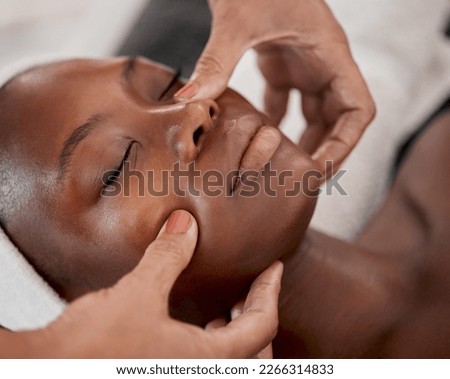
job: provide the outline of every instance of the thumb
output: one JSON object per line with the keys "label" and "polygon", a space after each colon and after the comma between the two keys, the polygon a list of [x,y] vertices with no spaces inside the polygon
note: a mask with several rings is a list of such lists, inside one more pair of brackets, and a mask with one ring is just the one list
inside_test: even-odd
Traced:
{"label": "thumb", "polygon": [[[189,212],[182,210],[174,211],[161,229],[156,239],[148,247],[143,257],[136,268],[129,274],[122,279],[121,282],[131,282],[139,287],[139,291],[147,291],[153,294],[157,291],[157,295],[166,300],[173,285],[178,277],[191,260],[196,245],[198,234],[198,227],[195,219]],[[120,283],[120,285],[128,286],[130,284]]]}
{"label": "thumb", "polygon": [[232,33],[213,27],[209,40],[197,62],[194,70],[187,84],[176,93],[174,97],[179,100],[193,100],[210,98],[215,99],[225,90],[228,82],[237,63],[247,47],[239,38],[235,38]]}
{"label": "thumb", "polygon": [[281,262],[277,261],[259,275],[252,285],[244,305],[238,304],[232,311],[233,320],[224,327],[208,331],[214,336],[212,344],[218,351],[225,352],[225,356],[234,357],[255,356],[271,342],[276,335],[278,323],[278,297],[280,289],[283,266]]}

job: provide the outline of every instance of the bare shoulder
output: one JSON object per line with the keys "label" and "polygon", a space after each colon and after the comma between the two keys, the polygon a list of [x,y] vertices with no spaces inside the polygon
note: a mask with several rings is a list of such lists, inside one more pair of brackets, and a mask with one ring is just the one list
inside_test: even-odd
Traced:
{"label": "bare shoulder", "polygon": [[450,112],[439,116],[414,142],[379,213],[373,217],[363,234],[352,244],[309,230],[302,244],[296,253],[286,259],[280,301],[280,332],[274,343],[274,354],[278,357],[440,357],[450,357],[450,275],[450,204],[448,191],[450,184]]}
{"label": "bare shoulder", "polygon": [[411,289],[410,311],[405,313],[395,326],[388,343],[384,344],[383,355],[397,357],[448,357],[450,353],[448,342],[450,335],[450,275],[450,197],[450,112],[447,111],[436,118],[416,140],[403,163],[390,193],[384,205],[357,241],[361,246],[381,252],[399,256],[407,269],[414,285]]}
{"label": "bare shoulder", "polygon": [[400,169],[391,190],[379,212],[372,219],[358,239],[360,246],[389,253],[399,254],[436,246],[450,246],[450,200],[449,196],[450,180],[450,110],[436,118],[415,141]]}
{"label": "bare shoulder", "polygon": [[405,191],[418,203],[427,209],[427,214],[433,227],[438,227],[435,222],[449,221],[450,211],[450,205],[448,189],[450,184],[450,111],[447,111],[436,118],[423,134],[418,138],[405,162],[404,166],[400,171],[398,179],[398,183],[400,188]]}

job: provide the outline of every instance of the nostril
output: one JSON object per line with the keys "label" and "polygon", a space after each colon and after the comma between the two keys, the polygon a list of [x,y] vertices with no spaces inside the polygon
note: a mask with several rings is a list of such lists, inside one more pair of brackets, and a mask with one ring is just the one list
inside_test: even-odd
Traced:
{"label": "nostril", "polygon": [[214,101],[210,101],[209,111],[209,115],[212,119],[218,116],[219,112],[219,108],[217,104]]}
{"label": "nostril", "polygon": [[203,129],[202,127],[198,127],[195,131],[193,135],[193,141],[195,145],[196,146],[197,146],[200,138],[203,133]]}

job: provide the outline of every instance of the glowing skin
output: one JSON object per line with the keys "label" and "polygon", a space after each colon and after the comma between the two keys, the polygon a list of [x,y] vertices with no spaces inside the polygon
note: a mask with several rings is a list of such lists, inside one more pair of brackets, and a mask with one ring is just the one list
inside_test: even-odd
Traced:
{"label": "glowing skin", "polygon": [[[23,75],[10,86],[0,108],[1,147],[2,165],[12,161],[20,186],[21,201],[15,213],[8,218],[8,231],[30,260],[62,294],[71,299],[91,290],[110,285],[136,265],[164,219],[173,209],[184,208],[196,215],[200,229],[200,238],[194,260],[178,280],[172,293],[171,312],[178,317],[201,324],[225,313],[258,273],[275,259],[282,257],[285,269],[282,281],[279,306],[280,328],[274,343],[274,357],[450,357],[448,324],[450,309],[449,283],[450,209],[446,190],[450,185],[449,162],[450,117],[448,113],[438,118],[417,141],[402,166],[385,204],[355,242],[346,242],[310,230],[297,250],[316,201],[309,196],[283,197],[274,180],[271,188],[279,191],[277,197],[263,191],[252,197],[243,196],[244,181],[226,183],[227,192],[217,196],[196,195],[176,196],[173,186],[166,197],[138,196],[136,178],[129,178],[130,196],[101,197],[101,193],[111,189],[102,187],[103,172],[119,168],[125,155],[132,170],[155,170],[155,188],[160,188],[159,173],[179,161],[184,168],[192,162],[201,173],[213,169],[226,173],[245,168],[260,169],[268,159],[274,171],[293,170],[297,179],[313,166],[312,161],[274,129],[263,127],[266,119],[237,94],[228,90],[216,101],[181,103],[158,99],[172,80],[173,72],[140,59],[124,78],[122,72],[128,65],[124,59],[110,61],[72,61],[45,67]],[[62,147],[69,136],[89,118],[95,127],[77,147],[64,175],[58,171]],[[167,92],[167,99],[179,88],[177,84]],[[125,184],[127,175],[122,172],[117,181]],[[291,179],[285,180],[285,187],[290,187]]]}
{"label": "glowing skin", "polygon": [[[273,262],[296,248],[307,226],[315,204],[315,197],[303,195],[291,197],[269,195],[263,189],[263,175],[257,179],[262,189],[254,196],[242,196],[245,185],[235,181],[224,183],[225,190],[217,196],[208,196],[204,193],[179,196],[170,183],[168,196],[149,196],[147,179],[143,189],[135,174],[121,172],[117,180],[124,187],[129,184],[130,196],[101,196],[103,189],[102,178],[104,173],[119,168],[125,155],[129,170],[153,173],[153,190],[162,189],[162,171],[172,170],[177,161],[184,170],[193,162],[201,174],[214,169],[225,176],[240,169],[261,170],[269,160],[274,171],[290,170],[295,175],[285,178],[283,186],[271,181],[271,189],[280,194],[314,166],[310,158],[272,127],[259,128],[267,123],[267,119],[234,91],[228,90],[216,101],[173,102],[172,95],[182,86],[177,81],[168,89],[175,73],[143,59],[132,61],[122,58],[107,61],[73,60],[37,68],[23,75],[11,85],[7,101],[9,106],[8,123],[21,126],[6,133],[6,145],[13,146],[17,162],[22,162],[32,189],[22,207],[8,223],[8,231],[27,257],[58,291],[69,300],[93,290],[111,285],[134,267],[168,215],[175,209],[189,209],[199,222],[200,238],[192,263],[179,279],[172,294],[172,311],[179,317],[201,323],[228,308],[243,294],[256,275]],[[186,190],[187,180],[180,179],[180,186]],[[79,144],[73,143],[81,136],[85,137]],[[61,156],[64,144],[69,145]],[[87,124],[86,129],[76,129]]]}

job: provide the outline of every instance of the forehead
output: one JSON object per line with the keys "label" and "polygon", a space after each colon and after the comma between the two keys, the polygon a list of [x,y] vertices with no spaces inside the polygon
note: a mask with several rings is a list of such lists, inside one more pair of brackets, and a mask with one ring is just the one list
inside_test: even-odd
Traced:
{"label": "forehead", "polygon": [[[133,69],[133,77],[140,78],[144,76],[146,80],[150,80],[152,84],[157,84],[155,80],[151,81],[151,77],[171,78],[172,71],[163,66],[141,58],[132,59],[126,58],[118,58],[106,60],[97,60],[77,59],[53,63],[36,67],[18,75],[8,87],[8,107],[12,113],[20,110],[26,114],[32,113],[40,120],[40,116],[51,115],[55,116],[58,110],[69,105],[65,110],[65,114],[82,102],[82,108],[89,108],[89,104],[95,104],[95,99],[114,95],[123,83],[130,80],[129,70]],[[81,102],[87,98],[89,101]]]}
{"label": "forehead", "polygon": [[3,124],[8,126],[4,137],[9,140],[9,146],[15,146],[15,155],[26,155],[43,162],[47,161],[54,156],[55,148],[62,145],[63,141],[72,130],[83,123],[111,99],[120,94],[123,68],[126,67],[124,59],[102,61],[98,60],[74,60],[59,62],[37,67],[21,74],[10,83],[7,90],[2,119]]}
{"label": "forehead", "polygon": [[101,69],[100,62],[70,61],[37,67],[18,76],[8,87],[4,112],[6,116],[1,118],[11,132],[7,132],[10,147],[14,146],[16,156],[24,155],[43,162],[47,161],[55,147],[61,144],[63,136],[67,134],[72,126],[80,122],[92,112],[95,104],[94,99],[99,99],[101,92],[108,93],[115,92],[112,88],[114,81],[107,78],[112,76],[112,70],[107,68]]}
{"label": "forehead", "polygon": [[[9,84],[7,89],[8,107],[12,112],[21,110],[24,114],[34,113],[38,120],[40,115],[51,113],[52,109],[56,109],[67,100],[78,98],[75,91],[82,88],[88,89],[102,83],[105,84],[112,81],[115,65],[108,65],[106,61],[84,60],[69,60],[35,67],[20,74]],[[91,87],[88,83],[92,83]]]}
{"label": "forehead", "polygon": [[91,74],[97,78],[99,76],[116,75],[118,71],[125,72],[129,69],[140,68],[145,67],[145,69],[158,73],[173,73],[173,70],[165,66],[142,57],[121,57],[109,59],[70,59],[36,66],[24,71],[11,80],[14,85],[23,84],[30,86],[34,84],[48,84],[64,80],[76,80],[91,79]]}
{"label": "forehead", "polygon": [[94,78],[97,82],[114,74],[117,69],[117,65],[112,64],[113,60],[86,60],[78,59],[58,62],[37,66],[26,71],[18,75],[10,84],[10,94],[27,98],[36,96],[41,99],[51,94],[53,91],[64,88],[68,90],[72,87],[85,84]]}

